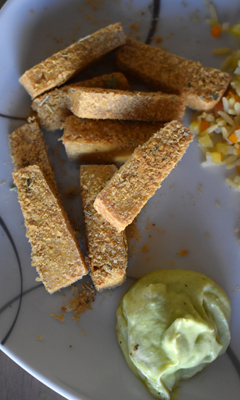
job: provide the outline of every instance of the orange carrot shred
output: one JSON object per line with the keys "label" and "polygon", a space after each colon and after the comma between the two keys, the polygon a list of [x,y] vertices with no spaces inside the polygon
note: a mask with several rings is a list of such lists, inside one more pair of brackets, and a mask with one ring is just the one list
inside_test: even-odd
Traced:
{"label": "orange carrot shred", "polygon": [[235,133],[233,133],[227,138],[233,143],[237,143],[237,141],[238,141],[236,136]]}
{"label": "orange carrot shred", "polygon": [[218,112],[221,111],[223,111],[223,107],[222,100],[221,100],[215,105],[214,110],[215,117],[216,116],[218,116]]}
{"label": "orange carrot shred", "polygon": [[216,38],[219,37],[222,31],[222,29],[220,25],[216,25],[212,27],[211,30],[211,35]]}
{"label": "orange carrot shred", "polygon": [[200,124],[200,130],[201,132],[205,130],[210,127],[210,122],[205,120],[202,120]]}

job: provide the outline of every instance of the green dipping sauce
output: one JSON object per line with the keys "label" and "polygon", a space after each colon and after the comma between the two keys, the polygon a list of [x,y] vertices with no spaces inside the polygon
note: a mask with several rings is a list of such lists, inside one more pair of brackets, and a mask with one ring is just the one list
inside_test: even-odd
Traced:
{"label": "green dipping sauce", "polygon": [[117,311],[117,334],[119,343],[128,364],[131,369],[144,383],[153,396],[157,398],[167,400],[175,398],[178,392],[177,387],[181,379],[188,379],[205,367],[226,351],[230,341],[229,321],[231,309],[229,301],[223,290],[214,282],[203,274],[185,270],[161,270],[149,274],[137,281],[124,296]]}

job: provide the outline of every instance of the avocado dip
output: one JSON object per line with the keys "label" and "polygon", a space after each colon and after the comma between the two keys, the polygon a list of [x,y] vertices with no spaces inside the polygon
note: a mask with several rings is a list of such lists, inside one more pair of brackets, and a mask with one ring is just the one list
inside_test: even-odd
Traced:
{"label": "avocado dip", "polygon": [[229,321],[231,309],[229,301],[223,290],[214,282],[203,274],[191,271],[174,269],[176,270],[161,270],[150,273],[137,281],[123,297],[117,311],[117,335],[119,343],[129,367],[144,383],[152,395],[159,399],[169,400],[175,398],[178,393],[178,385],[181,379],[187,379],[193,376],[226,351],[230,341]]}

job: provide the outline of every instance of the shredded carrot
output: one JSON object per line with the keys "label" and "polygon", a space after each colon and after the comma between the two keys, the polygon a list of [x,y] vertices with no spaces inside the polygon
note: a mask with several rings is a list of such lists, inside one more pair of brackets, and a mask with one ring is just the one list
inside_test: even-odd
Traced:
{"label": "shredded carrot", "polygon": [[200,130],[201,132],[205,130],[210,127],[210,122],[205,120],[202,120],[200,124]]}
{"label": "shredded carrot", "polygon": [[240,97],[236,94],[238,93],[234,93],[230,90],[228,93],[228,95],[232,97],[237,101],[239,101],[240,99]]}
{"label": "shredded carrot", "polygon": [[218,112],[221,111],[223,111],[223,107],[222,100],[221,100],[215,105],[214,109],[214,113],[216,117],[218,116]]}
{"label": "shredded carrot", "polygon": [[212,27],[211,30],[211,35],[216,38],[219,37],[222,31],[222,29],[220,25],[216,25]]}
{"label": "shredded carrot", "polygon": [[232,143],[237,143],[238,140],[235,134],[236,133],[232,133],[228,138]]}

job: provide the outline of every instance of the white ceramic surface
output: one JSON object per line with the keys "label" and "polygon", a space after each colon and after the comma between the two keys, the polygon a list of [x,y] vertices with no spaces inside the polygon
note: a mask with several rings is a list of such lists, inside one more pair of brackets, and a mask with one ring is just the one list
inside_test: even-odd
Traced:
{"label": "white ceramic surface", "polygon": [[[116,310],[120,299],[133,282],[129,277],[123,286],[110,292],[97,295],[92,309],[81,316],[79,323],[73,321],[71,314],[67,314],[63,323],[51,317],[51,313],[59,314],[71,295],[69,288],[50,296],[35,280],[37,272],[30,265],[30,246],[25,237],[22,214],[17,199],[17,193],[10,190],[12,183],[12,167],[8,144],[8,134],[24,122],[17,119],[0,117],[0,273],[0,340],[7,338],[0,348],[16,362],[41,381],[69,399],[110,400],[151,399],[150,394],[128,368],[118,346],[115,332]],[[128,275],[135,278],[158,268],[181,268],[192,269],[206,274],[217,282],[226,292],[232,304],[231,332],[232,336],[231,349],[240,361],[240,317],[240,256],[239,233],[235,231],[240,225],[240,194],[234,192],[227,187],[224,180],[225,172],[223,168],[204,169],[200,166],[201,154],[195,140],[181,161],[140,214],[137,223],[139,240],[131,239]],[[29,114],[31,100],[17,80],[24,71],[56,51],[67,46],[75,40],[111,23],[122,21],[125,32],[145,42],[151,23],[153,10],[157,8],[158,1],[122,0],[70,0],[9,0],[0,12],[0,114],[22,118]],[[162,45],[167,47],[170,52],[201,62],[206,66],[219,67],[222,59],[212,55],[212,48],[229,45],[237,49],[238,43],[235,38],[224,35],[218,39],[212,38],[206,18],[210,15],[203,0],[187,2],[162,0],[155,37],[162,37]],[[179,400],[235,400],[239,399],[240,387],[239,373],[232,363],[229,354],[225,354],[202,372],[181,385]],[[68,162],[63,147],[58,142],[61,132],[45,133],[60,192],[64,194],[71,186],[78,186],[79,165]],[[215,2],[221,22],[239,23],[240,4],[238,0]],[[73,226],[82,232],[81,204],[79,197],[69,200],[62,197]],[[10,233],[18,253],[22,272],[23,293],[32,288],[39,287],[22,296],[22,301],[13,299],[21,293],[20,271],[14,248],[4,229],[4,223]],[[91,76],[110,71],[113,65],[110,59],[107,64],[91,68]],[[189,254],[182,258],[176,254],[182,249],[188,249]],[[191,113],[187,112],[184,123],[189,124]],[[19,313],[13,329],[9,332],[19,309]],[[84,250],[84,233],[79,242]],[[37,336],[42,336],[42,341],[37,340]]]}

